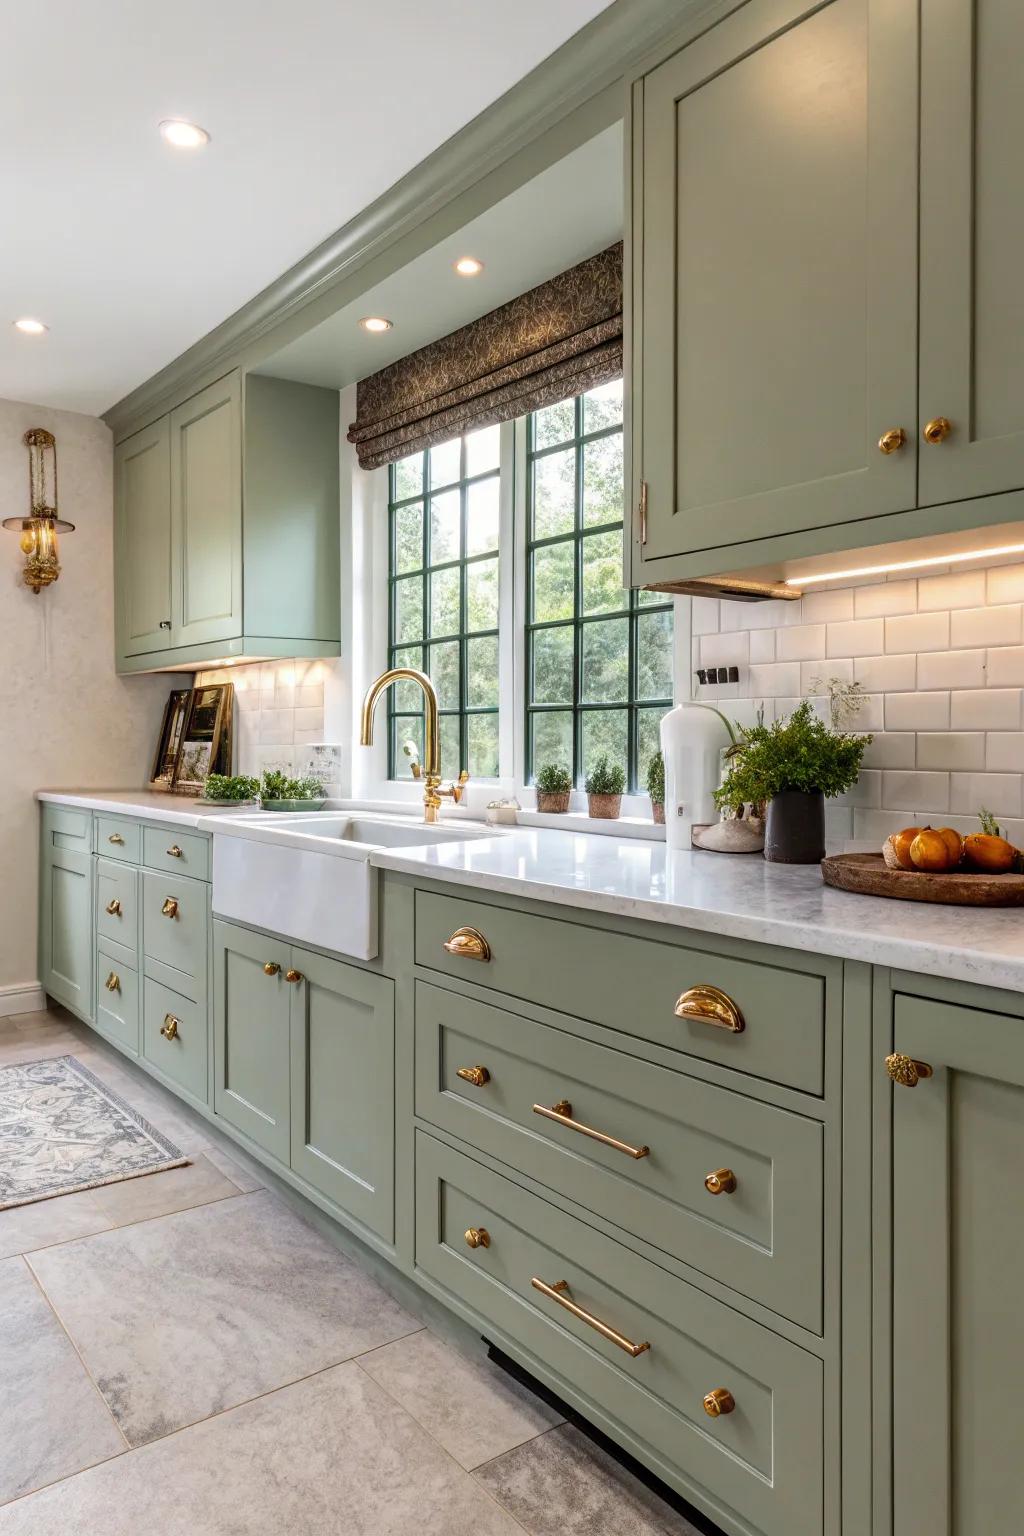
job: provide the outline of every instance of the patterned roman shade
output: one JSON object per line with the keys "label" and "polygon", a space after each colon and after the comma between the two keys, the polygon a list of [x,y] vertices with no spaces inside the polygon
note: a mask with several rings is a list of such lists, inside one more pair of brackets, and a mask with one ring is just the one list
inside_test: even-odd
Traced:
{"label": "patterned roman shade", "polygon": [[423,448],[490,424],[508,420],[614,379],[622,373],[622,246],[621,242],[358,383],[356,420],[347,432],[364,470],[377,468]]}

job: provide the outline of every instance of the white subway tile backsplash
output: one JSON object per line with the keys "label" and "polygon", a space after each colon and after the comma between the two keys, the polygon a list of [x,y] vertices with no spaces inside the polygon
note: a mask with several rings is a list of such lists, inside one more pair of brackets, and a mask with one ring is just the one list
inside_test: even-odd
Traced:
{"label": "white subway tile backsplash", "polygon": [[829,679],[836,678],[852,683],[854,679],[854,665],[852,659],[834,659],[830,658],[824,661],[809,661],[801,664],[801,692],[808,696],[824,692],[826,683]]}
{"label": "white subway tile backsplash", "polygon": [[950,643],[950,621],[948,612],[893,616],[885,619],[885,651],[889,653],[930,652],[948,650]]}
{"label": "white subway tile backsplash", "polygon": [[917,735],[917,768],[930,770],[982,770],[985,766],[985,737],[983,732],[942,731],[934,733],[927,732]]}
{"label": "white subway tile backsplash", "polygon": [[857,807],[853,812],[853,837],[880,844],[891,834],[898,832],[908,825],[909,818],[906,814],[896,810],[874,810]]}
{"label": "white subway tile backsplash", "polygon": [[920,578],[918,582],[918,607],[920,611],[945,610],[961,607],[978,607],[986,602],[986,574],[984,570],[973,570]]}
{"label": "white subway tile backsplash", "polygon": [[294,727],[297,733],[300,730],[318,732],[322,738],[324,726],[324,713],[322,705],[318,707],[296,708],[294,719]]}
{"label": "white subway tile backsplash", "polygon": [[1010,645],[1018,644],[1022,637],[1022,609],[1020,605],[1003,605],[953,611],[950,616],[950,644],[955,648]]}
{"label": "white subway tile backsplash", "polygon": [[835,803],[856,807],[881,808],[882,798],[882,772],[876,769],[866,768],[861,771],[858,781],[850,790],[835,798]]}
{"label": "white subway tile backsplash", "polygon": [[951,726],[954,730],[961,729],[1016,730],[1021,722],[1021,690],[989,688],[964,690],[951,693]]}
{"label": "white subway tile backsplash", "polygon": [[700,663],[702,667],[713,666],[746,666],[749,658],[749,636],[745,631],[702,636],[700,640]]}
{"label": "white subway tile backsplash", "polygon": [[918,657],[917,670],[918,687],[923,690],[934,689],[979,688],[985,685],[985,652],[972,650],[925,653]]}
{"label": "white subway tile backsplash", "polygon": [[762,696],[776,698],[799,695],[800,686],[800,664],[796,662],[749,665],[749,684],[751,696],[755,698]]}
{"label": "white subway tile backsplash", "polygon": [[824,660],[826,653],[826,626],[822,624],[807,624],[781,628],[777,633],[777,654],[780,661]]}
{"label": "white subway tile backsplash", "polygon": [[909,690],[915,688],[917,679],[917,657],[913,654],[907,655],[854,658],[854,677],[862,686],[865,691],[885,693],[895,690]]}
{"label": "white subway tile backsplash", "polygon": [[986,739],[987,743],[985,767],[988,771],[1024,774],[1024,732],[998,732],[989,734]]}
{"label": "white subway tile backsplash", "polygon": [[885,582],[857,589],[853,593],[855,618],[860,619],[914,613],[917,608],[917,580],[899,580]]}
{"label": "white subway tile backsplash", "polygon": [[1024,647],[1015,646],[998,649],[992,649],[987,654],[986,681],[989,687],[1016,686],[1024,686]]}
{"label": "white subway tile backsplash", "polygon": [[908,731],[936,731],[948,729],[950,725],[950,694],[946,692],[916,692],[910,693],[897,692],[885,694],[885,730]]}
{"label": "white subway tile backsplash", "polygon": [[809,624],[850,620],[854,619],[854,593],[850,588],[818,591],[806,593],[802,599],[803,617],[804,621]]}
{"label": "white subway tile backsplash", "polygon": [[1024,563],[990,568],[987,573],[986,593],[988,602],[995,604],[1019,602],[1024,601]]}
{"label": "white subway tile backsplash", "polygon": [[913,769],[916,765],[916,746],[918,738],[913,731],[881,731],[874,734],[871,742],[865,750],[863,761],[867,768]]}
{"label": "white subway tile backsplash", "polygon": [[955,773],[951,774],[950,809],[965,813],[976,813],[983,807],[998,816],[1021,816],[1022,798],[1021,776],[1016,773],[985,773]]}
{"label": "white subway tile backsplash", "polygon": [[751,663],[762,663],[776,661],[776,631],[773,629],[749,630],[749,659]]}
{"label": "white subway tile backsplash", "polygon": [[884,770],[883,774],[882,799],[886,809],[908,811],[921,809],[931,813],[943,812],[949,809],[950,789],[950,775],[946,772]]}
{"label": "white subway tile backsplash", "polygon": [[719,627],[719,600],[702,597],[694,597],[692,601],[691,622],[691,633],[695,636],[718,633]]}
{"label": "white subway tile backsplash", "polygon": [[827,653],[829,657],[864,657],[881,654],[885,648],[884,639],[884,621],[879,618],[844,621],[827,625]]}

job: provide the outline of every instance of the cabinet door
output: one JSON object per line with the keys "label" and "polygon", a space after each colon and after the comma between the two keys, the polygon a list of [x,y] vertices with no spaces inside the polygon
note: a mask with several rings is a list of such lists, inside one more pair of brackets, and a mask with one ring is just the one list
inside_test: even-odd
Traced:
{"label": "cabinet door", "polygon": [[92,1021],[93,909],[93,859],[90,852],[51,847],[44,850],[40,873],[40,955],[41,981],[44,991],[86,1020]]}
{"label": "cabinet door", "polygon": [[[214,925],[214,1112],[286,1164],[289,1156],[289,995],[294,988],[284,978],[291,965],[291,946],[216,920]],[[268,973],[267,966],[278,968]]]}
{"label": "cabinet door", "polygon": [[927,505],[1024,487],[1024,170],[1020,150],[1024,124],[1020,63],[1024,50],[1024,9],[1017,0],[922,0],[921,147],[921,329],[920,424],[945,417],[953,429],[944,442],[920,447],[920,500]]}
{"label": "cabinet door", "polygon": [[394,994],[392,980],[295,948],[292,962],[304,979],[291,989],[291,1167],[329,1198],[390,1243],[394,1236]]}
{"label": "cabinet door", "polygon": [[1024,1332],[1019,1321],[1024,1288],[1024,1038],[1020,1019],[912,998],[896,998],[895,1050],[930,1064],[935,1074],[912,1088],[893,1086],[894,1396],[895,1536],[977,1536],[983,1532],[1019,1531],[1024,1525],[1024,1489],[1021,1482],[1020,1382],[1024,1375]]}
{"label": "cabinet door", "polygon": [[116,446],[114,458],[115,503],[115,592],[119,655],[130,656],[163,649],[171,644],[170,417],[165,417]]}
{"label": "cabinet door", "polygon": [[173,642],[176,647],[222,640],[242,634],[242,581],[241,434],[240,381],[236,371],[201,392],[170,413]]}
{"label": "cabinet door", "polygon": [[[672,557],[911,508],[916,498],[916,7],[912,0],[835,0],[812,8],[803,0],[753,0],[644,78],[634,93],[634,242],[633,489],[646,481],[646,519],[637,518],[634,581],[672,576],[663,564]],[[903,448],[884,455],[878,439],[891,428],[905,429]]]}

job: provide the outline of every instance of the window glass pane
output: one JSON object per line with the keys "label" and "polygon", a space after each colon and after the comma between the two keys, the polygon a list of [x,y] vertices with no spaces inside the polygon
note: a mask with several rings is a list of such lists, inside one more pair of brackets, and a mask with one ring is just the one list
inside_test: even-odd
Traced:
{"label": "window glass pane", "polygon": [[572,625],[534,630],[532,640],[532,703],[573,703],[573,678],[575,630]]}
{"label": "window glass pane", "polygon": [[467,556],[498,550],[500,481],[496,476],[469,486],[467,492]]}
{"label": "window glass pane", "polygon": [[621,529],[588,536],[581,540],[582,610],[583,615],[620,611],[629,607],[629,593],[622,587],[623,567],[623,535]]}
{"label": "window glass pane", "polygon": [[582,627],[582,701],[588,703],[606,703],[627,702],[629,692],[629,619],[623,618],[588,624]]}
{"label": "window glass pane", "polygon": [[617,710],[585,711],[582,715],[582,758],[584,776],[591,769],[599,757],[606,755],[612,765],[620,765],[624,771],[628,771],[628,732],[629,710],[622,708]]}
{"label": "window glass pane", "polygon": [[394,569],[397,574],[420,569],[423,564],[423,512],[422,503],[414,503],[397,509],[394,513]]}
{"label": "window glass pane", "polygon": [[656,606],[667,607],[670,614],[672,610],[672,599],[665,594],[654,591],[636,590],[634,595],[637,606],[642,608]]}
{"label": "window glass pane", "polygon": [[446,443],[428,449],[429,461],[429,483],[432,488],[456,483],[460,477],[461,451],[462,438],[456,438]]}
{"label": "window glass pane", "polygon": [[660,722],[663,716],[667,712],[665,706],[655,708],[645,708],[638,711],[638,777],[640,789],[645,789],[646,775],[651,759],[660,748]]}
{"label": "window glass pane", "polygon": [[393,467],[393,486],[391,500],[396,501],[421,494],[423,487],[423,453],[419,452],[397,462]]}
{"label": "window glass pane", "polygon": [[498,713],[467,715],[468,739],[468,771],[473,778],[494,778],[498,776]]}
{"label": "window glass pane", "polygon": [[466,449],[466,476],[471,477],[498,469],[500,449],[500,426],[496,424],[467,435],[465,439]]}
{"label": "window glass pane", "polygon": [[458,559],[460,555],[461,498],[458,489],[430,498],[430,542],[429,559],[432,566]]}
{"label": "window glass pane", "polygon": [[551,764],[565,767],[572,771],[573,753],[573,716],[571,711],[544,711],[532,714],[532,749],[531,777],[535,777],[541,767]]}
{"label": "window glass pane", "polygon": [[[393,709],[396,714],[421,712],[424,706],[423,692],[418,684],[408,681],[401,681],[396,683],[391,691]],[[397,649],[393,652],[392,665],[396,667],[407,667],[423,671],[423,653],[420,647],[410,647],[403,649]]]}
{"label": "window glass pane", "polygon": [[440,733],[440,766],[442,777],[453,781],[457,779],[462,767],[462,746],[460,738],[460,716],[456,714],[445,714],[440,717],[439,727]]}
{"label": "window glass pane", "polygon": [[466,670],[467,704],[470,708],[498,708],[499,668],[498,637],[495,635],[469,639],[467,643],[467,663]]}
{"label": "window glass pane", "polygon": [[466,626],[468,634],[498,627],[498,558],[490,558],[485,560],[472,562],[466,565],[467,595],[467,613]]}
{"label": "window glass pane", "polygon": [[671,699],[673,687],[672,650],[672,613],[666,609],[641,614],[637,620],[637,698],[642,699]]}
{"label": "window glass pane", "polygon": [[623,448],[621,433],[597,439],[583,446],[583,522],[586,527],[622,521],[624,515],[623,490]]}
{"label": "window glass pane", "polygon": [[613,426],[622,424],[623,382],[619,379],[598,387],[583,396],[583,433],[590,433]]}
{"label": "window glass pane", "polygon": [[450,636],[458,634],[460,627],[461,569],[457,566],[433,572],[430,577],[430,637]]}
{"label": "window glass pane", "polygon": [[423,577],[417,576],[402,579],[396,582],[394,588],[394,642],[400,645],[409,641],[421,639],[423,635]]}
{"label": "window glass pane", "polygon": [[412,770],[412,758],[405,750],[406,744],[411,743],[418,761],[422,764],[424,749],[424,722],[423,717],[397,715],[392,718],[391,725],[394,745],[393,756],[392,777],[410,780],[414,777]]}
{"label": "window glass pane", "polygon": [[532,536],[535,540],[572,532],[575,524],[575,450],[570,451],[546,455],[535,460],[533,468],[533,503]]}
{"label": "window glass pane", "polygon": [[458,640],[429,646],[429,674],[437,692],[440,708],[444,710],[458,710],[460,706],[460,647]]}
{"label": "window glass pane", "polygon": [[533,621],[540,623],[573,618],[574,614],[575,554],[573,541],[543,546],[533,552]]}
{"label": "window glass pane", "polygon": [[567,399],[538,411],[533,418],[533,447],[537,450],[571,440],[575,434],[575,403],[573,399]]}

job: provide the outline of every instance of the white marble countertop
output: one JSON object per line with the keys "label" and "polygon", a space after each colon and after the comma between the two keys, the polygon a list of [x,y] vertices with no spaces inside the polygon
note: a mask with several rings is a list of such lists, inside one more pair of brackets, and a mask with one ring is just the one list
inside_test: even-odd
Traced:
{"label": "white marble countertop", "polygon": [[704,932],[836,956],[1024,992],[1024,910],[963,908],[898,901],[839,892],[824,885],[818,867],[771,864],[759,856],[670,851],[661,843],[521,827],[499,838],[375,852],[371,861],[377,867],[492,892],[541,899],[571,907],[670,924]]}
{"label": "white marble countertop", "polygon": [[198,829],[210,817],[251,813],[255,808],[240,806],[237,812],[222,805],[201,805],[192,797],[154,790],[122,789],[91,789],[53,790],[45,789],[36,792],[36,798],[42,802],[61,804],[108,814],[121,814]]}

